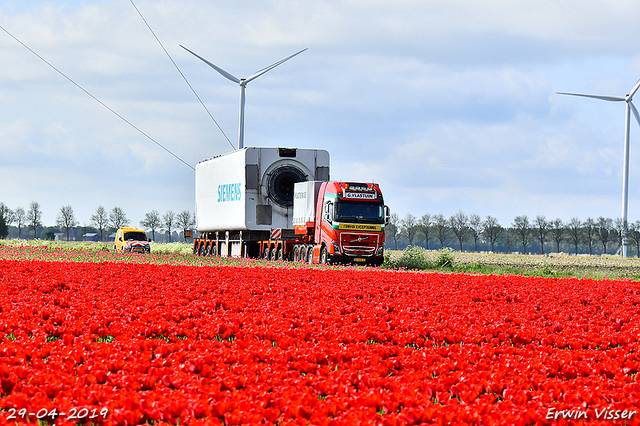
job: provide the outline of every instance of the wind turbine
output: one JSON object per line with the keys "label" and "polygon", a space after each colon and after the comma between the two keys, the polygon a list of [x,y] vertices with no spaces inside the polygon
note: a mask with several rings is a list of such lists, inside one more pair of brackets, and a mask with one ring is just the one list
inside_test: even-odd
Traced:
{"label": "wind turbine", "polygon": [[623,173],[622,219],[623,225],[622,236],[622,257],[627,257],[627,246],[628,224],[627,218],[628,204],[629,159],[631,111],[640,126],[640,114],[632,102],[633,97],[640,87],[640,79],[638,81],[629,93],[624,97],[607,96],[584,94],[561,92],[556,92],[557,94],[586,97],[613,102],[626,102],[625,140],[624,150]]}
{"label": "wind turbine", "polygon": [[180,46],[198,58],[214,69],[226,78],[240,85],[240,118],[239,125],[238,148],[239,149],[243,148],[244,144],[244,120],[245,98],[245,88],[248,83],[288,60],[308,49],[306,48],[275,63],[254,73],[254,74],[246,78],[238,78],[229,73],[217,66],[185,47],[181,45]]}

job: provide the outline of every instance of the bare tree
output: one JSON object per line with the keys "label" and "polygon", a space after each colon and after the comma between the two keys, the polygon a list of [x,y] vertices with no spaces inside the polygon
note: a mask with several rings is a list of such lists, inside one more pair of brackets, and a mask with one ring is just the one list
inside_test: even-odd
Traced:
{"label": "bare tree", "polygon": [[24,226],[26,223],[27,218],[25,210],[21,207],[18,207],[14,212],[14,222],[15,222],[18,229],[18,238],[21,239],[21,231]]}
{"label": "bare tree", "polygon": [[389,217],[389,223],[385,227],[385,233],[386,239],[392,238],[394,242],[394,246],[397,251],[397,241],[398,227],[399,219],[397,213],[392,213]]}
{"label": "bare tree", "polygon": [[636,257],[640,257],[640,221],[636,221],[636,222],[629,224],[628,234],[631,239],[633,240],[636,246]]}
{"label": "bare tree", "polygon": [[441,214],[434,215],[434,226],[436,233],[436,237],[440,243],[440,247],[442,248],[444,247],[444,243],[448,237],[448,230],[447,221],[445,217]]}
{"label": "bare tree", "polygon": [[593,241],[595,240],[596,232],[596,225],[595,221],[591,218],[587,218],[583,225],[584,235],[584,240],[587,244],[589,249],[589,254],[592,255],[593,253]]}
{"label": "bare tree", "polygon": [[478,240],[482,233],[483,229],[483,225],[482,220],[480,216],[476,214],[470,214],[468,219],[468,226],[469,232],[474,240],[475,252],[478,252]]}
{"label": "bare tree", "polygon": [[8,235],[8,226],[5,219],[4,215],[0,215],[0,240],[2,239],[6,239]]}
{"label": "bare tree", "polygon": [[571,243],[575,246],[575,254],[578,255],[578,246],[581,240],[582,236],[582,229],[583,223],[576,217],[572,217],[567,225],[567,234]]}
{"label": "bare tree", "polygon": [[622,218],[615,218],[613,230],[610,241],[615,242],[618,246],[620,251],[622,247],[622,237],[624,225]]}
{"label": "bare tree", "polygon": [[125,213],[122,209],[118,207],[114,207],[109,214],[109,223],[112,228],[118,229],[121,227],[126,226],[130,224],[130,222],[127,218]]}
{"label": "bare tree", "polygon": [[152,230],[152,238],[155,242],[155,230],[161,228],[162,222],[159,212],[157,210],[153,210],[145,214],[145,219],[140,222],[141,226]]}
{"label": "bare tree", "polygon": [[503,236],[502,240],[507,249],[507,253],[512,253],[512,248],[511,250],[512,245],[516,243],[517,238],[517,234],[515,230],[512,228],[502,228],[503,231],[502,236]]}
{"label": "bare tree", "polygon": [[484,221],[482,225],[483,227],[482,234],[489,242],[491,247],[491,251],[495,253],[495,244],[500,235],[503,231],[503,228],[499,224],[497,219],[491,216],[487,216]]}
{"label": "bare tree", "polygon": [[176,215],[176,226],[182,229],[183,233],[184,240],[186,243],[186,236],[184,231],[192,229],[192,228],[195,223],[195,221],[187,209]]}
{"label": "bare tree", "polygon": [[462,251],[462,244],[467,234],[468,230],[468,219],[466,215],[461,211],[459,211],[453,215],[449,219],[449,223],[451,230],[457,238],[459,242],[460,251]]}
{"label": "bare tree", "polygon": [[560,218],[558,218],[550,222],[550,230],[553,239],[556,244],[557,253],[561,252],[560,251],[560,244],[563,240],[566,232],[566,228],[563,222]]}
{"label": "bare tree", "polygon": [[535,220],[536,230],[536,238],[540,243],[541,250],[541,254],[545,254],[544,249],[544,244],[547,240],[547,236],[550,230],[550,226],[544,215],[538,215]]}
{"label": "bare tree", "polygon": [[523,215],[524,216],[517,216],[514,220],[512,226],[517,236],[522,244],[523,250],[523,254],[526,254],[526,248],[527,244],[531,241],[531,232],[529,220],[527,216]]}
{"label": "bare tree", "polygon": [[431,236],[431,232],[433,223],[430,214],[424,214],[420,219],[418,223],[418,228],[420,232],[422,232],[425,238],[425,248],[429,250],[429,241]]}
{"label": "bare tree", "polygon": [[92,224],[99,230],[100,234],[100,241],[103,241],[103,231],[108,227],[109,221],[109,216],[104,207],[99,205],[95,212],[90,218]]}
{"label": "bare tree", "polygon": [[69,233],[70,229],[77,225],[78,221],[76,219],[72,208],[70,205],[62,206],[57,217],[56,221],[56,225],[66,231],[66,241],[69,241]]}
{"label": "bare tree", "polygon": [[597,235],[596,233],[597,238],[601,243],[603,247],[603,254],[607,254],[607,245],[611,240],[613,236],[614,229],[614,225],[613,220],[609,218],[599,217],[597,220]]}
{"label": "bare tree", "polygon": [[408,212],[400,222],[400,234],[407,238],[410,246],[412,246],[413,242],[418,230],[416,217]]}
{"label": "bare tree", "polygon": [[171,242],[171,232],[175,222],[175,214],[171,211],[167,211],[163,216],[163,230],[168,233],[169,238],[169,242]]}
{"label": "bare tree", "polygon": [[41,211],[39,203],[32,201],[30,205],[29,211],[27,213],[27,218],[30,224],[34,231],[34,239],[37,239],[37,227],[42,226],[41,221],[42,211]]}
{"label": "bare tree", "polygon": [[9,225],[14,222],[15,218],[15,213],[7,206],[4,203],[0,202],[0,214],[4,219],[7,225]]}
{"label": "bare tree", "polygon": [[0,202],[0,239],[5,239],[8,235],[8,227],[13,221],[13,214],[12,210],[7,207],[4,203]]}

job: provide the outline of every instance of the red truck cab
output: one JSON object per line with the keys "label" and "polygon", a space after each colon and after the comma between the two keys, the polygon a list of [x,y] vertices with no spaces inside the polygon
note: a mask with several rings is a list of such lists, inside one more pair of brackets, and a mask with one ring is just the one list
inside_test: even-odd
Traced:
{"label": "red truck cab", "polygon": [[[322,182],[319,186],[317,196],[315,218],[314,222],[308,223],[306,233],[313,236],[313,263],[352,263],[378,266],[382,264],[384,259],[385,226],[388,222],[389,210],[384,204],[383,196],[378,184],[372,183],[337,182]],[[302,234],[302,227],[296,227],[296,233]]]}

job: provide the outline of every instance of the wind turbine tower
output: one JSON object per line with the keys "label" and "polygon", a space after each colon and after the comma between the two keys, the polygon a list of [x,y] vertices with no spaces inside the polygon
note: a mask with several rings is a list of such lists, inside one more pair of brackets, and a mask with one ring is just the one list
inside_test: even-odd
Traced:
{"label": "wind turbine tower", "polygon": [[624,149],[623,174],[622,216],[623,227],[622,234],[622,257],[627,257],[628,229],[627,210],[628,212],[628,192],[629,170],[630,127],[631,117],[632,112],[640,126],[640,114],[632,102],[633,97],[640,87],[640,79],[638,81],[629,93],[624,97],[607,96],[561,92],[556,92],[557,94],[586,97],[613,102],[626,102],[625,140]]}
{"label": "wind turbine tower", "polygon": [[275,63],[254,73],[254,74],[246,78],[238,78],[229,73],[205,59],[182,45],[179,45],[184,49],[198,58],[221,74],[221,75],[235,83],[239,84],[240,88],[240,115],[239,124],[238,145],[238,149],[244,148],[244,120],[245,98],[245,88],[248,83],[299,54],[308,49],[306,48]]}

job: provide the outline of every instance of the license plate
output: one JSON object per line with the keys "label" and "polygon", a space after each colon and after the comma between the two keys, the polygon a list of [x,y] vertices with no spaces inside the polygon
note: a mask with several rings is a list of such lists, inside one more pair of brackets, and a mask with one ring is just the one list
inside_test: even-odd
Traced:
{"label": "license plate", "polygon": [[364,258],[355,258],[354,261],[357,262],[366,262],[366,259]]}

